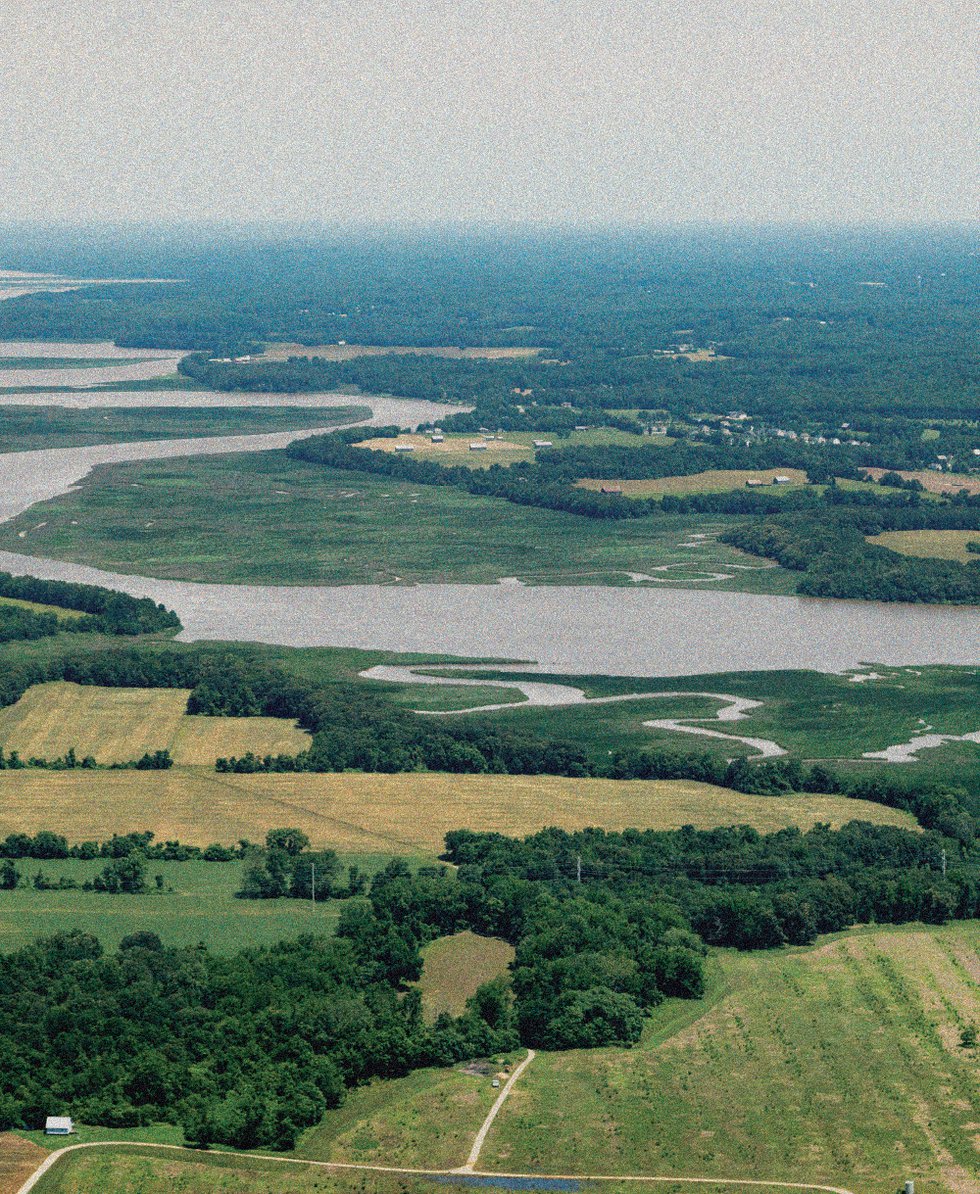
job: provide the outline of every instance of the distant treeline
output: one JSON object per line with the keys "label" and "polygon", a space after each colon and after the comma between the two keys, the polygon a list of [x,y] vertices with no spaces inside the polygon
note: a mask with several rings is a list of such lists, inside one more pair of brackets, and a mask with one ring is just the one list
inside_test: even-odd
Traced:
{"label": "distant treeline", "polygon": [[215,843],[203,848],[173,840],[158,843],[153,832],[149,831],[115,834],[103,841],[91,840],[70,845],[64,836],[54,831],[42,830],[32,836],[24,833],[12,833],[0,841],[0,858],[49,860],[56,859],[92,860],[98,858],[125,858],[135,852],[150,860],[185,862],[197,859],[208,861],[230,861],[242,857],[244,852],[254,848],[254,843],[242,842],[236,847]]}
{"label": "distant treeline", "polygon": [[141,634],[180,629],[180,622],[176,614],[148,598],[139,598],[98,586],[60,581],[52,581],[0,572],[0,596],[84,613],[84,617],[60,621],[55,614],[0,604],[0,642],[18,638],[39,638],[65,631],[136,636]]}

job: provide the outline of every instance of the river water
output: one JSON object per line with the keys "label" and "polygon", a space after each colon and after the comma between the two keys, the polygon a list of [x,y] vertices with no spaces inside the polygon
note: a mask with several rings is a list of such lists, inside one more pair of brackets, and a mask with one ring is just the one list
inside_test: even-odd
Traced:
{"label": "river water", "polygon": [[[529,660],[555,672],[663,676],[760,669],[803,668],[837,672],[863,663],[980,665],[980,609],[832,601],[652,587],[469,585],[282,587],[210,585],[113,574],[79,565],[0,552],[0,569],[48,578],[85,581],[153,598],[176,610],[185,624],[183,638],[255,641],[297,646],[321,645]],[[119,461],[278,448],[311,431],[11,453],[0,457],[0,520],[10,518],[38,501],[64,493],[96,465]],[[161,391],[157,394],[92,394],[91,405],[275,405],[335,406],[361,402],[373,408],[372,425],[398,423],[407,427],[443,418],[452,408],[438,404],[337,395],[236,395]],[[63,404],[66,394],[33,394],[31,404]]]}

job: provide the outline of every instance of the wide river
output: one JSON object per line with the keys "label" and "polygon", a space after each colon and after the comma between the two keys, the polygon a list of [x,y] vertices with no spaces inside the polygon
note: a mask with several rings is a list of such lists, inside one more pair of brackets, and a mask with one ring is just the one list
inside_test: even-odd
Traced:
{"label": "wide river", "polygon": [[[300,646],[317,645],[532,660],[548,671],[644,676],[679,675],[757,669],[806,668],[835,672],[867,663],[980,665],[980,609],[816,600],[658,587],[467,585],[276,587],[211,585],[105,573],[97,569],[23,555],[0,553],[0,569],[50,578],[85,581],[151,597],[177,610],[185,626],[182,638],[254,641]],[[65,492],[96,465],[118,461],[277,448],[310,431],[13,453],[0,456],[0,521],[12,517],[36,502]],[[397,422],[407,427],[444,417],[451,408],[434,404],[328,394],[296,396],[158,392],[17,395],[18,401],[50,405],[304,405],[326,407],[358,403],[372,407],[374,425]]]}

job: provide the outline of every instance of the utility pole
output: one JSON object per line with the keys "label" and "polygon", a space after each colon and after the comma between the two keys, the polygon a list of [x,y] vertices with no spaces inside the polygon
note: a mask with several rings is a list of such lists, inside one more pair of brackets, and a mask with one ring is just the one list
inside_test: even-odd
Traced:
{"label": "utility pole", "polygon": [[582,859],[580,853],[577,857],[577,881],[580,885],[582,881]]}
{"label": "utility pole", "polygon": [[311,902],[314,908],[316,903],[315,882],[315,863],[311,862]]}
{"label": "utility pole", "polygon": [[945,878],[947,874],[947,853],[944,847],[941,852],[941,860],[942,876]]}

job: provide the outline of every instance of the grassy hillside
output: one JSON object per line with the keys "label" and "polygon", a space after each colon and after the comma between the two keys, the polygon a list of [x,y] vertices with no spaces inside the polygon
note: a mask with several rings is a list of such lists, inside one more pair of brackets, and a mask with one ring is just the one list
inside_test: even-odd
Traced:
{"label": "grassy hillside", "polygon": [[980,924],[968,922],[942,929],[877,930],[851,933],[811,949],[721,956],[708,1009],[685,1024],[692,1008],[670,1002],[653,1014],[642,1048],[627,1052],[612,1049],[544,1055],[535,1060],[497,1121],[482,1157],[485,1167],[512,1171],[640,1173],[761,1178],[846,1185],[870,1194],[892,1194],[909,1177],[923,1194],[977,1194],[980,1165],[980,1051],[961,1049],[958,1034],[967,1023],[980,1023]]}
{"label": "grassy hillside", "polygon": [[286,720],[262,717],[238,718],[187,716],[188,690],[111,688],[54,682],[31,688],[16,704],[0,710],[0,748],[19,752],[22,758],[58,758],[73,747],[79,757],[94,756],[99,763],[130,762],[146,752],[169,749],[178,764],[213,765],[216,758],[243,754],[250,750],[259,755],[300,752],[309,745],[310,737]]}
{"label": "grassy hillside", "polygon": [[631,781],[428,773],[378,774],[218,774],[207,768],[176,767],[165,772],[0,771],[0,835],[52,827],[74,841],[151,828],[160,839],[177,839],[196,844],[261,839],[269,829],[289,823],[303,829],[315,844],[352,852],[400,854],[435,853],[441,849],[446,831],[459,828],[523,835],[551,825],[572,830],[596,825],[611,829],[749,824],[764,831],[823,822],[838,825],[856,819],[914,828],[911,817],[880,805],[838,797],[799,795],[782,797],[754,796],[691,781]]}
{"label": "grassy hillside", "polygon": [[[72,493],[37,506],[0,528],[0,547],[97,565],[111,570],[180,579],[241,583],[341,584],[404,581],[490,582],[509,575],[543,583],[629,583],[625,575],[668,564],[692,565],[692,549],[683,547],[692,531],[717,531],[731,520],[677,516],[607,522],[477,496],[441,487],[416,485],[368,474],[329,469],[290,460],[277,451],[229,456],[134,463],[98,469]],[[715,587],[779,594],[794,591],[795,579],[783,569],[737,571],[730,580],[709,582]],[[713,542],[699,550],[697,564],[712,569],[729,561],[754,562],[735,549]],[[670,574],[672,583],[681,583],[682,573]]]}

